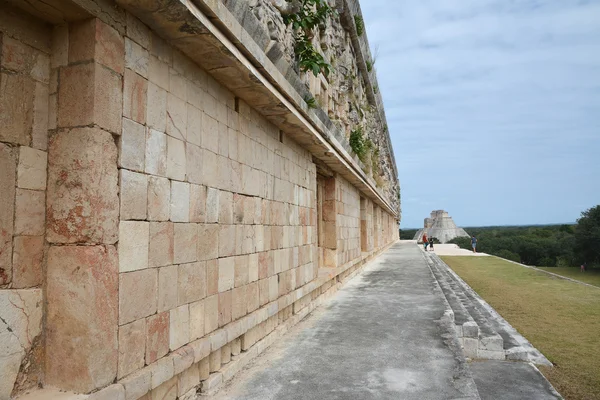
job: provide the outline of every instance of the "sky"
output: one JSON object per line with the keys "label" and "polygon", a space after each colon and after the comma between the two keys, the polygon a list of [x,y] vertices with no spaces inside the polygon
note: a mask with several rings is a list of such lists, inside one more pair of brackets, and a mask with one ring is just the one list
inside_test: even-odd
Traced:
{"label": "sky", "polygon": [[445,209],[459,226],[515,225],[575,222],[582,211],[600,203],[600,0],[364,0],[361,5],[372,53],[377,54],[375,65],[384,102],[400,180],[402,205],[402,228],[422,228],[423,220],[434,209]]}

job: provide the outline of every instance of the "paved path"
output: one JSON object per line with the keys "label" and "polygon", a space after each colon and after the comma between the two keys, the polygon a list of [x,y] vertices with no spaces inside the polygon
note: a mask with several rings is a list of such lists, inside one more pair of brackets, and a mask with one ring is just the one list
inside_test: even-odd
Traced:
{"label": "paved path", "polygon": [[434,244],[434,252],[439,256],[490,256],[485,253],[473,253],[472,251],[460,248],[457,244]]}
{"label": "paved path", "polygon": [[[354,278],[327,303],[316,310],[284,337],[261,355],[213,398],[221,400],[230,399],[264,400],[269,399],[346,399],[350,400],[371,399],[480,399],[480,394],[455,336],[453,323],[444,318],[445,304],[443,296],[423,257],[421,250],[413,243],[399,242],[368,266],[362,274]],[[490,387],[498,388],[496,384],[490,383]]]}

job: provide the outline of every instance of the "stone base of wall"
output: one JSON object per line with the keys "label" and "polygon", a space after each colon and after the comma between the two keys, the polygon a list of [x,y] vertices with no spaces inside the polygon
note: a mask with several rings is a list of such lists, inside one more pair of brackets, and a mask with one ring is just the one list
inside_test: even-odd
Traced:
{"label": "stone base of wall", "polygon": [[[370,253],[363,253],[360,258],[341,267],[320,269],[318,278],[301,289],[310,289],[302,296],[281,308],[277,307],[283,299],[266,306],[259,310],[237,327],[239,336],[231,329],[218,331],[206,338],[201,339],[181,348],[151,365],[89,396],[62,394],[61,400],[128,400],[177,399],[186,400],[193,399],[199,395],[206,396],[215,394],[226,382],[230,380],[251,361],[288,332],[293,327],[333,295],[350,279],[362,271],[367,264],[395,243],[394,241],[379,249]],[[56,394],[50,390],[42,390],[35,393],[35,400],[57,399]]]}

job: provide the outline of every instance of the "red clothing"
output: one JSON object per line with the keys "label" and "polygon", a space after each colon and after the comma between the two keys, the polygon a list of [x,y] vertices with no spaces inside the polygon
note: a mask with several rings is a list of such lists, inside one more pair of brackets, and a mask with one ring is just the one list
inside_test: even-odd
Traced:
{"label": "red clothing", "polygon": [[427,236],[424,234],[423,237],[423,242],[427,242],[428,240]]}

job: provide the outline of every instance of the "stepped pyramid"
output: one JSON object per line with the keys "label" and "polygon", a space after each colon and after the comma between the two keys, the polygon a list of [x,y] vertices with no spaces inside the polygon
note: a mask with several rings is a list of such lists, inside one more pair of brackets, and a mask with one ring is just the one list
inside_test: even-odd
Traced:
{"label": "stepped pyramid", "polygon": [[470,237],[464,229],[457,227],[453,220],[445,210],[433,210],[431,213],[429,218],[425,218],[424,223],[424,228],[419,230],[416,234],[413,240],[421,241],[422,239],[423,233],[427,233],[427,236],[437,238],[441,243],[445,243],[450,240],[457,237]]}

